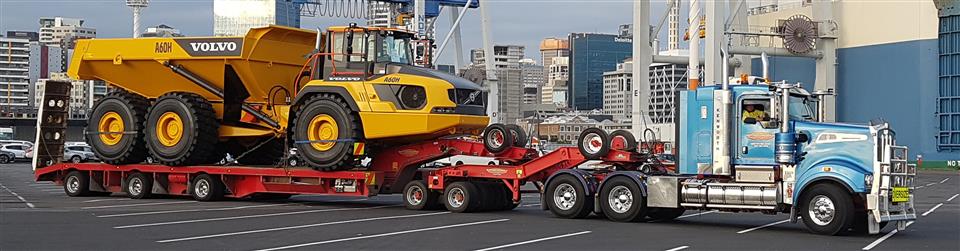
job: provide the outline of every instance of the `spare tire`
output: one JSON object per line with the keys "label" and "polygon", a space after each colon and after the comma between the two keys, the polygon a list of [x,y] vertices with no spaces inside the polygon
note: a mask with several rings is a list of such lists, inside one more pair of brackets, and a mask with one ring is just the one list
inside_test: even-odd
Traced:
{"label": "spare tire", "polygon": [[592,160],[596,160],[600,159],[608,154],[610,149],[610,139],[606,132],[598,128],[589,128],[583,131],[582,131],[578,138],[577,146],[581,154],[588,159]]}
{"label": "spare tire", "polygon": [[512,135],[509,131],[505,125],[497,123],[489,125],[484,131],[483,134],[483,141],[485,149],[490,152],[495,153],[500,153],[505,151],[513,145],[514,141]]}
{"label": "spare tire", "polygon": [[529,139],[526,133],[520,126],[513,124],[509,124],[505,126],[510,132],[513,139],[513,146],[520,147],[526,147],[527,143]]}

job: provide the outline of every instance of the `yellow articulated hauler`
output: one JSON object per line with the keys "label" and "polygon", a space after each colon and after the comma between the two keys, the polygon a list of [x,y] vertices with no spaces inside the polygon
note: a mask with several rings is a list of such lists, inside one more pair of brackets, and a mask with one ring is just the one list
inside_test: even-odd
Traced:
{"label": "yellow articulated hauler", "polygon": [[485,94],[478,85],[461,78],[435,70],[412,65],[412,34],[400,30],[380,28],[332,27],[322,34],[307,30],[276,26],[251,29],[245,37],[94,39],[78,41],[68,74],[75,79],[107,81],[114,89],[94,106],[86,131],[87,141],[102,160],[114,164],[141,163],[149,156],[161,164],[177,166],[217,163],[229,152],[242,165],[276,165],[284,158],[287,147],[296,147],[300,156],[308,165],[321,170],[340,170],[354,167],[362,156],[375,154],[377,149],[455,134],[478,134],[489,123],[485,113]]}

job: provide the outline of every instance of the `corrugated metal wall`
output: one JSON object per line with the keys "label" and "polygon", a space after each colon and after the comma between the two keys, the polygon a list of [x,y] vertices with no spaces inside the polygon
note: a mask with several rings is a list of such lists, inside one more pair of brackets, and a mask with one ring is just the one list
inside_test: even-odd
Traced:
{"label": "corrugated metal wall", "polygon": [[939,94],[937,98],[937,110],[936,115],[938,123],[937,146],[937,151],[960,151],[960,15],[941,13],[939,35]]}

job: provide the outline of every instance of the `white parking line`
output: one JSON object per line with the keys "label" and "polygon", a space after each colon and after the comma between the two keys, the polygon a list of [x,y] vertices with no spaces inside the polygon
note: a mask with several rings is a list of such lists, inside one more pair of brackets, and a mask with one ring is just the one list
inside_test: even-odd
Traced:
{"label": "white parking line", "polygon": [[542,204],[538,203],[533,203],[535,204],[530,204],[522,205],[525,207],[532,207],[539,206]]}
{"label": "white parking line", "polygon": [[[900,232],[896,229],[893,230],[887,234],[879,238],[873,242],[861,249],[865,251],[873,248],[881,243],[898,232]],[[906,224],[906,226],[910,226],[915,222],[910,222]]]}
{"label": "white parking line", "polygon": [[943,205],[943,203],[939,203],[927,211],[922,214],[924,217],[931,213]]}
{"label": "white parking line", "polygon": [[954,195],[947,200],[949,202],[951,201],[959,195],[960,195],[960,194],[956,194]]}
{"label": "white parking line", "polygon": [[678,247],[666,250],[667,251],[676,251],[686,249],[690,247],[688,246],[682,246]]}
{"label": "white parking line", "polygon": [[475,251],[485,251],[501,249],[511,247],[523,245],[533,243],[550,240],[555,239],[567,237],[579,235],[591,233],[593,231],[581,231],[583,232],[572,233],[555,236],[548,237],[531,240],[520,242],[508,244],[492,247],[481,249]]}
{"label": "white parking line", "polygon": [[129,207],[146,206],[157,205],[178,204],[191,203],[195,203],[198,201],[174,201],[172,202],[161,202],[149,203],[131,204],[111,205],[99,206],[83,207],[80,209],[97,209],[114,208]]}
{"label": "white parking line", "polygon": [[285,246],[263,249],[258,251],[267,251],[287,249],[295,248],[318,245],[340,242],[373,238],[389,236],[412,233],[436,230],[484,224],[494,223],[506,221],[510,219],[498,219],[496,220],[492,220],[473,222],[459,224],[440,226],[436,227],[424,228],[409,230],[362,236],[338,239],[316,242],[307,243]]}
{"label": "white parking line", "polygon": [[13,195],[18,198],[17,199],[25,204],[30,208],[35,208],[34,204],[31,203],[27,201],[21,196],[11,190],[5,186],[1,184],[0,183],[0,188],[2,188],[12,195]]}
{"label": "white parking line", "polygon": [[265,204],[263,205],[255,205],[243,206],[220,208],[214,208],[192,209],[175,210],[159,211],[145,212],[127,213],[121,214],[101,215],[96,217],[101,218],[122,217],[131,216],[150,215],[161,214],[165,214],[187,212],[217,211],[225,211],[232,210],[253,208],[268,207],[278,206],[295,205],[300,205],[298,204]]}
{"label": "white parking line", "polygon": [[429,216],[451,213],[449,212],[435,212],[433,213],[413,214],[407,215],[389,216],[369,218],[348,220],[321,223],[302,225],[254,230],[226,233],[198,236],[155,241],[159,243],[164,243],[185,241],[230,236],[277,231],[315,227],[351,223],[381,220],[407,218]]}
{"label": "white parking line", "polygon": [[203,222],[218,221],[253,218],[266,217],[302,214],[323,212],[359,210],[383,208],[388,207],[396,207],[392,205],[390,206],[380,206],[356,208],[341,208],[325,209],[301,211],[264,214],[239,216],[215,218],[198,219],[192,220],[187,220],[164,222],[131,225],[117,226],[113,228],[117,229],[136,228],[169,225]]}
{"label": "white parking line", "polygon": [[718,212],[716,211],[705,211],[707,212],[694,213],[696,214],[683,215],[676,218],[677,219],[691,217],[708,214]]}
{"label": "white parking line", "polygon": [[27,185],[33,187],[59,187],[61,186],[51,183],[31,183]]}
{"label": "white parking line", "polygon": [[949,177],[947,178],[946,178],[939,182],[939,183],[943,184],[941,183],[944,183],[950,179]]}
{"label": "white parking line", "polygon": [[81,202],[84,203],[89,203],[107,201],[113,201],[128,200],[132,200],[128,198],[112,198],[110,199],[100,199],[88,200]]}
{"label": "white parking line", "polygon": [[736,232],[739,234],[741,234],[753,231],[764,228],[772,226],[789,222],[789,219],[785,220],[783,220],[771,223],[756,227],[740,231]]}

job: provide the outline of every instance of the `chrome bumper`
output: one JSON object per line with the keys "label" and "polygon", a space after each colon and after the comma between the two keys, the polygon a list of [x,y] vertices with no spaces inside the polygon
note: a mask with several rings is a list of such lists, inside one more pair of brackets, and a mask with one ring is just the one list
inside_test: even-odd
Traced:
{"label": "chrome bumper", "polygon": [[[877,131],[874,165],[873,178],[870,187],[870,192],[866,198],[868,213],[868,227],[870,233],[879,233],[880,223],[887,222],[897,222],[898,229],[904,229],[907,223],[917,218],[914,206],[916,170],[916,166],[908,163],[908,148],[904,146],[896,146],[893,132],[888,129],[882,129]],[[894,187],[905,187],[909,195],[909,200],[901,202],[893,202]]]}

